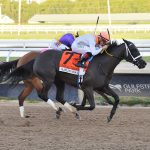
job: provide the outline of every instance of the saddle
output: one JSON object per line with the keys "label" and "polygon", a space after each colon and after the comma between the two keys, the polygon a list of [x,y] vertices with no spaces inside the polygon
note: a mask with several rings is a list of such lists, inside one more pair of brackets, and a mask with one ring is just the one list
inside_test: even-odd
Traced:
{"label": "saddle", "polygon": [[64,51],[61,58],[59,65],[59,71],[71,74],[78,75],[78,83],[80,86],[81,82],[82,84],[83,78],[87,70],[88,69],[89,61],[86,62],[86,66],[88,67],[84,68],[81,68],[76,66],[77,62],[81,59],[81,55],[83,54],[76,53],[71,51]]}

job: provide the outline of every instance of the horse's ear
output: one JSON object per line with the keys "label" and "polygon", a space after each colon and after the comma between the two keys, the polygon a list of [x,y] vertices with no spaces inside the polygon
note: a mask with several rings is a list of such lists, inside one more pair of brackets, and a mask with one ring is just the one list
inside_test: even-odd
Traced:
{"label": "horse's ear", "polygon": [[125,43],[129,42],[123,38],[122,39]]}
{"label": "horse's ear", "polygon": [[127,41],[123,38],[121,39],[125,42]]}

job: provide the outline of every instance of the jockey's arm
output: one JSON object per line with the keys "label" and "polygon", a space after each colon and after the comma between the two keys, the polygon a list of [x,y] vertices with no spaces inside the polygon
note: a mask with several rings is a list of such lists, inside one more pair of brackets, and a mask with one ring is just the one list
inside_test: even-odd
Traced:
{"label": "jockey's arm", "polygon": [[50,44],[50,49],[60,50],[59,51],[68,49],[70,48],[63,44],[60,44],[57,40],[53,39]]}
{"label": "jockey's arm", "polygon": [[51,39],[50,45],[50,49],[56,49],[57,51],[58,45],[57,41],[58,40],[54,39],[52,41]]}
{"label": "jockey's arm", "polygon": [[91,52],[93,56],[97,55],[98,54],[102,51],[102,47],[95,47],[95,44],[94,46],[90,46]]}
{"label": "jockey's arm", "polygon": [[94,40],[92,41],[91,39],[89,42],[90,49],[93,56],[97,55],[102,49],[103,48],[97,47],[94,45],[96,44]]}
{"label": "jockey's arm", "polygon": [[100,53],[103,53],[109,46],[110,45],[105,45],[101,47],[93,47],[92,51],[93,49],[92,54],[94,56]]}
{"label": "jockey's arm", "polygon": [[63,44],[61,44],[58,46],[58,50],[70,50],[70,48]]}

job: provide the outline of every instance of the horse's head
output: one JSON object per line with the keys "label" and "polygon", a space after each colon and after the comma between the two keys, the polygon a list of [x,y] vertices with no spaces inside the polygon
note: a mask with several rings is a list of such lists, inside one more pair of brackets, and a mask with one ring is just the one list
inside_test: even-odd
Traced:
{"label": "horse's head", "polygon": [[140,54],[140,53],[137,47],[131,42],[124,39],[123,40],[125,44],[126,48],[125,60],[132,63],[137,66],[138,66],[139,69],[141,69],[145,67],[146,66],[146,62],[145,62]]}

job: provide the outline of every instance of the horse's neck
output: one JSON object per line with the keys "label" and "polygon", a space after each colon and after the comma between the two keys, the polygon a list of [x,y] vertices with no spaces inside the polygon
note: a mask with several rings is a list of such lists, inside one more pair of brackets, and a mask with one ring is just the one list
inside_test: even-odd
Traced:
{"label": "horse's neck", "polygon": [[[110,55],[106,54],[103,56],[99,57],[99,61],[98,59],[100,65],[101,65],[102,68],[104,72],[107,76],[111,76],[114,71],[114,70],[118,64],[119,64],[122,59],[121,60],[122,56],[123,50],[122,52],[119,48],[118,50],[116,49],[117,50],[113,49],[115,50],[111,51],[110,52],[113,56],[109,56]],[[114,56],[115,56],[116,57],[112,57]]]}
{"label": "horse's neck", "polygon": [[108,76],[112,74],[114,71],[116,67],[120,62],[122,60],[119,60],[119,59],[108,56],[108,57],[107,61],[102,62],[102,66],[105,66],[103,68],[106,75],[108,75]]}

